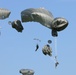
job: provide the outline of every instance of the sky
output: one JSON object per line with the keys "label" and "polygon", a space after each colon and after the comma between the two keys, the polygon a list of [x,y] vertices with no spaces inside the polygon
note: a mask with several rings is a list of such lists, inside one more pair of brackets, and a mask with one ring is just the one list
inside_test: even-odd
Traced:
{"label": "sky", "polygon": [[[4,20],[0,20],[0,28],[1,26],[0,33],[1,31],[0,40],[0,74],[3,75],[22,75],[19,72],[20,69],[31,69],[35,71],[34,75],[75,75],[76,73],[76,33],[75,35],[76,29],[75,23],[76,21],[76,0],[41,0],[10,0],[4,1],[6,0],[0,0],[0,8],[5,8],[11,11],[10,17]],[[48,10],[52,13],[54,17],[63,17],[67,19],[69,23],[68,27],[64,30],[58,33],[57,42],[57,50],[58,60],[59,64],[57,68],[54,67],[55,63],[53,58],[55,55],[55,38],[51,36],[51,30],[43,26],[39,23],[35,22],[22,23],[22,24],[24,28],[23,32],[21,33],[18,32],[14,29],[8,24],[8,21],[13,21],[17,19],[21,20],[21,11],[22,11],[28,8],[41,8],[39,7],[43,7]],[[43,46],[47,44],[47,42],[49,39],[52,40],[52,44],[50,44],[51,47],[53,52],[53,56],[52,57],[46,56],[42,53],[42,50]],[[39,48],[37,52],[35,52],[35,47],[37,43],[39,44]],[[32,39],[37,38],[41,40],[41,42],[39,42],[35,40]]]}

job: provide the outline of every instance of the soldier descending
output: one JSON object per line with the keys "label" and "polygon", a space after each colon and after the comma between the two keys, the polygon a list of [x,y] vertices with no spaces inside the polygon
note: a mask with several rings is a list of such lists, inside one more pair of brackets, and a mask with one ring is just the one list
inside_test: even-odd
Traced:
{"label": "soldier descending", "polygon": [[37,43],[36,48],[35,52],[36,51],[39,49],[39,45]]}
{"label": "soldier descending", "polygon": [[57,60],[57,56],[55,56],[56,63],[55,64],[55,69],[59,64],[59,62]]}
{"label": "soldier descending", "polygon": [[[39,49],[39,45],[37,42],[36,47],[35,51],[37,51]],[[38,42],[41,42],[41,40],[36,38],[32,39],[35,40]]]}

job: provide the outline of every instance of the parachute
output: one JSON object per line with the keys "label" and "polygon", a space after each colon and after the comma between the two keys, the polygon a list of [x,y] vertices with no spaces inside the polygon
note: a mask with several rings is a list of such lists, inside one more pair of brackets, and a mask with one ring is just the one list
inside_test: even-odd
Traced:
{"label": "parachute", "polygon": [[42,49],[43,54],[46,55],[52,56],[52,47],[51,49],[50,45],[46,44],[48,45],[45,45]]}
{"label": "parachute", "polygon": [[[27,9],[21,12],[21,18],[22,22],[27,22],[31,21],[38,22],[47,27],[50,28],[50,25],[52,21],[54,18],[51,12],[50,12],[43,8],[31,8]],[[49,22],[49,20],[50,20],[50,21]]]}
{"label": "parachute", "polygon": [[36,40],[40,42],[41,42],[41,40],[36,38],[33,39]]}
{"label": "parachute", "polygon": [[12,22],[11,21],[7,22],[12,25],[12,28],[15,28],[18,32],[22,32],[23,28],[23,27],[20,20],[16,20]]}
{"label": "parachute", "polygon": [[30,69],[21,69],[19,72],[24,75],[34,75],[34,71]]}
{"label": "parachute", "polygon": [[51,24],[52,32],[52,36],[57,37],[55,36],[59,36],[58,35],[57,31],[61,31],[65,29],[68,25],[68,21],[64,18],[60,17],[58,17],[54,19]]}
{"label": "parachute", "polygon": [[53,37],[57,37],[58,35],[57,31],[58,32],[64,30],[68,25],[68,21],[64,18],[60,17],[54,18],[51,12],[47,10],[44,8],[28,8],[30,9],[26,9],[21,12],[21,21],[24,22],[29,22],[33,21],[34,22],[38,22],[42,25],[52,30],[52,32],[51,32]]}
{"label": "parachute", "polygon": [[8,10],[4,8],[0,8],[0,20],[2,20],[8,18],[11,12]]}

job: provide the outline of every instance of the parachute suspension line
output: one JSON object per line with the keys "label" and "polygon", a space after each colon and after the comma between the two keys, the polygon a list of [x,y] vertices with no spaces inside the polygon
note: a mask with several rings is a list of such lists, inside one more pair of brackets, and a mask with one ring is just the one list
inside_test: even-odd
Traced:
{"label": "parachute suspension line", "polygon": [[[0,36],[1,34],[1,30],[0,31]],[[1,26],[0,28],[1,29]]]}
{"label": "parachute suspension line", "polygon": [[54,37],[55,47],[55,59],[57,59],[57,54],[58,56],[57,51],[57,37]]}
{"label": "parachute suspension line", "polygon": [[55,44],[55,56],[57,56],[57,37],[54,38]]}
{"label": "parachute suspension line", "polygon": [[8,24],[11,25],[12,23],[13,22],[9,21]]}
{"label": "parachute suspension line", "polygon": [[54,44],[55,56],[50,58],[54,61],[55,64],[57,61],[57,37],[54,37]]}
{"label": "parachute suspension line", "polygon": [[55,62],[54,63],[56,62],[55,57],[51,57],[51,60]]}

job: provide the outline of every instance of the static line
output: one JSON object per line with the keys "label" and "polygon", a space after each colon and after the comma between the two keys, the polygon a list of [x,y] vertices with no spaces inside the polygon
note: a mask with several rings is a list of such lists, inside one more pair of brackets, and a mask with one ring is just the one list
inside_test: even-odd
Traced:
{"label": "static line", "polygon": [[57,37],[54,37],[55,47],[55,56],[57,56]]}
{"label": "static line", "polygon": [[51,59],[52,61],[53,59],[54,63],[56,63],[55,59],[56,58],[52,56]]}
{"label": "static line", "polygon": [[[1,30],[0,31],[0,36],[1,34]],[[0,28],[1,29],[1,26]]]}

